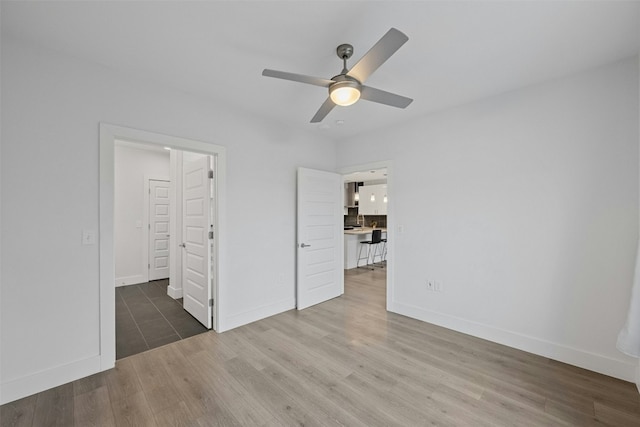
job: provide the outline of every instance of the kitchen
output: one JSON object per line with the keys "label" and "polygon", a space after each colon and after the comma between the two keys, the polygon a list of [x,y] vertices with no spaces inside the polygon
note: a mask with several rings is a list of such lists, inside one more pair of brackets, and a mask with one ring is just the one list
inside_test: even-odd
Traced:
{"label": "kitchen", "polygon": [[344,176],[344,269],[364,268],[373,269],[385,267],[388,256],[387,234],[386,230],[388,198],[387,189],[387,170],[384,168],[349,174]]}

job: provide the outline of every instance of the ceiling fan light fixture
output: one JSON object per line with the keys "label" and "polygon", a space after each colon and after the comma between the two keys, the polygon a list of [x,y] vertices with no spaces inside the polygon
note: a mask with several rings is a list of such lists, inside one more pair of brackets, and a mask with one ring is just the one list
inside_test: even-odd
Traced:
{"label": "ceiling fan light fixture", "polygon": [[332,84],[329,89],[329,94],[331,99],[336,105],[343,106],[348,106],[357,102],[360,98],[360,85],[358,82],[346,80],[348,81],[340,81]]}
{"label": "ceiling fan light fixture", "polygon": [[268,69],[262,71],[263,76],[293,81],[322,87],[328,89],[329,96],[322,104],[316,113],[311,119],[310,123],[319,123],[329,114],[336,105],[343,106],[350,106],[357,102],[361,97],[368,101],[400,108],[406,108],[413,100],[409,98],[367,86],[362,85],[367,79],[401,47],[409,40],[404,33],[392,27],[368,52],[354,65],[348,70],[346,61],[352,57],[354,50],[353,46],[349,44],[341,44],[336,49],[336,54],[343,64],[343,69],[339,74],[330,79],[326,79],[312,76]]}

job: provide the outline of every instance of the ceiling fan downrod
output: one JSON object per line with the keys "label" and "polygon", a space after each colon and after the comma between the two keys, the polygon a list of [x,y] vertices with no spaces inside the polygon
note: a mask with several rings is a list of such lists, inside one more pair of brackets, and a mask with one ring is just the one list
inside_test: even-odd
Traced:
{"label": "ceiling fan downrod", "polygon": [[343,69],[340,74],[345,74],[348,72],[347,65],[347,59],[349,59],[353,54],[353,46],[349,44],[342,44],[337,47],[336,52],[338,57],[343,60]]}

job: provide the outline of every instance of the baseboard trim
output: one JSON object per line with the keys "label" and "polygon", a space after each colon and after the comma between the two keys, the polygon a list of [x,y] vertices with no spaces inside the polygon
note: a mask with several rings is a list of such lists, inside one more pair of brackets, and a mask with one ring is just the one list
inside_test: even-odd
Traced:
{"label": "baseboard trim", "polygon": [[606,375],[634,383],[637,379],[636,375],[637,367],[635,363],[616,359],[533,337],[520,334],[464,319],[406,304],[395,302],[391,302],[389,311],[450,329],[490,341],[562,362]]}
{"label": "baseboard trim", "polygon": [[220,333],[221,332],[228,330],[266,318],[295,308],[295,298],[288,298],[286,299],[263,305],[250,310],[228,316],[226,316],[224,323],[218,328]]}
{"label": "baseboard trim", "polygon": [[178,299],[183,297],[183,289],[181,288],[173,288],[170,284],[167,288],[167,295],[174,299]]}
{"label": "baseboard trim", "polygon": [[134,275],[132,276],[128,276],[120,277],[115,279],[115,285],[116,287],[125,286],[142,283],[147,282],[146,278],[142,275]]}
{"label": "baseboard trim", "polygon": [[100,372],[101,359],[99,355],[90,358],[81,360],[36,373],[0,384],[2,400],[0,404],[5,404],[60,385]]}

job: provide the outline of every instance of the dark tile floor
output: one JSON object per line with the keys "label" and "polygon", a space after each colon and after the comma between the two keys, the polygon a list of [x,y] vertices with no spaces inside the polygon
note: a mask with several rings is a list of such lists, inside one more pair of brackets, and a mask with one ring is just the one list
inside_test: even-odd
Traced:
{"label": "dark tile floor", "polygon": [[119,359],[154,348],[207,331],[208,330],[182,308],[182,299],[175,300],[167,295],[168,279],[121,287],[116,287],[116,358]]}

